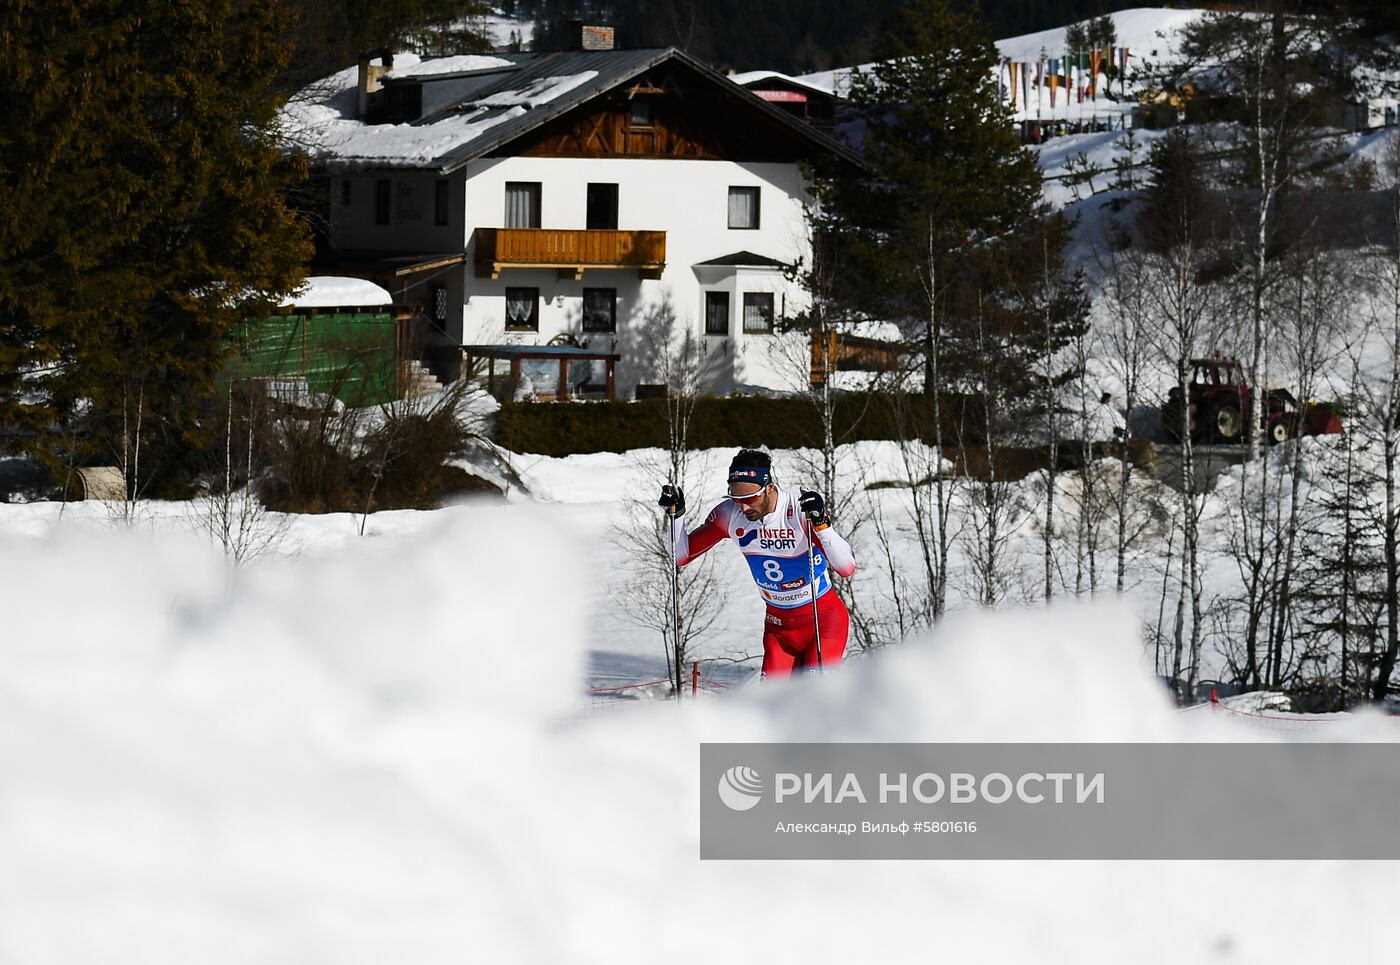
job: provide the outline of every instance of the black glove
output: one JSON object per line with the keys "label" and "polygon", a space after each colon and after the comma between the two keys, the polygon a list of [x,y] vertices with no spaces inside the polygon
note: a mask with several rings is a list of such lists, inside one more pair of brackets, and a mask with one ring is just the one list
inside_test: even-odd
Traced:
{"label": "black glove", "polygon": [[662,507],[666,514],[674,518],[683,516],[686,508],[684,496],[680,487],[668,484],[662,487],[658,505]]}
{"label": "black glove", "polygon": [[812,522],[814,527],[818,528],[830,525],[830,519],[826,512],[826,507],[824,499],[819,493],[809,490],[801,490],[799,497],[799,508]]}

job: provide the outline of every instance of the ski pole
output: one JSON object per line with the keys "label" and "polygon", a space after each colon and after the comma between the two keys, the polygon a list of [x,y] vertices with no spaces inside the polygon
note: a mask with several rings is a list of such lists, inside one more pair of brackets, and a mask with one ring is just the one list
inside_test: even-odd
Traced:
{"label": "ski pole", "polygon": [[675,518],[668,513],[666,515],[670,548],[671,595],[672,639],[674,654],[676,696],[679,704],[681,694],[682,669],[681,664],[678,571],[675,555]]}
{"label": "ski pole", "polygon": [[809,581],[814,627],[814,634],[818,671],[823,672],[823,662],[821,646],[821,638],[817,600],[816,573],[815,569],[814,532],[812,522],[809,517],[807,521],[809,576]]}

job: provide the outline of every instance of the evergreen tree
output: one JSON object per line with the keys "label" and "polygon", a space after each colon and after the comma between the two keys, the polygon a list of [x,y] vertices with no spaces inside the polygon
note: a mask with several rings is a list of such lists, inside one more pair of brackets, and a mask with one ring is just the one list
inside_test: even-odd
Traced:
{"label": "evergreen tree", "polygon": [[1179,127],[1169,131],[1150,145],[1146,164],[1144,202],[1137,215],[1136,224],[1138,232],[1148,250],[1159,253],[1190,243],[1203,242],[1217,230],[1216,224],[1222,219],[1220,196],[1208,186],[1214,182],[1198,144],[1189,128]]}
{"label": "evergreen tree", "polygon": [[[556,49],[569,43],[568,22],[574,19],[588,19],[615,24],[619,43],[627,47],[677,46],[713,63],[744,70],[767,68],[796,73],[867,63],[874,59],[879,36],[900,7],[900,0],[865,0],[857,5],[843,0],[634,0],[516,0],[511,6],[515,16],[534,18],[536,50]],[[1085,4],[1064,0],[999,0],[972,10],[993,37],[1006,38],[1065,25],[1086,16]],[[1112,21],[1100,16],[1092,21],[1097,47],[1112,46]],[[1141,6],[1140,0],[1116,0],[1092,5],[1088,13]],[[1096,43],[1087,43],[1082,49],[1093,49]]]}
{"label": "evergreen tree", "polygon": [[1372,470],[1370,449],[1374,440],[1357,439],[1355,432],[1326,439],[1317,476],[1317,510],[1302,532],[1308,550],[1302,554],[1296,604],[1301,617],[1299,631],[1306,648],[1300,661],[1313,677],[1309,686],[1329,692],[1332,710],[1345,710],[1372,697],[1374,671],[1385,634],[1385,567],[1382,526],[1377,523],[1383,513],[1377,491],[1382,482]]}
{"label": "evergreen tree", "polygon": [[226,331],[236,319],[298,286],[309,251],[306,228],[289,210],[284,192],[301,167],[280,150],[273,133],[279,103],[266,89],[286,58],[286,15],[273,0],[12,0],[0,10],[0,82],[6,90],[8,115],[0,140],[0,423],[19,429],[23,446],[52,469],[86,462],[124,466],[131,492],[174,482],[184,461],[208,436],[203,415],[224,356]]}
{"label": "evergreen tree", "polygon": [[[1040,174],[1031,155],[1018,141],[1007,108],[1001,105],[995,75],[998,54],[974,14],[956,9],[948,0],[909,0],[896,31],[888,38],[882,61],[853,80],[850,102],[865,124],[861,148],[875,178],[846,181],[835,193],[833,228],[849,235],[843,290],[868,312],[882,318],[899,319],[919,338],[925,357],[925,392],[936,393],[940,382],[976,381],[981,364],[958,366],[948,343],[970,335],[968,324],[981,310],[970,298],[1009,277],[1002,260],[1013,255],[1018,237],[1040,219]],[[936,370],[945,353],[955,365],[949,372]]]}
{"label": "evergreen tree", "polygon": [[284,4],[296,17],[290,33],[295,39],[295,53],[278,80],[277,89],[288,93],[352,64],[362,51],[384,48],[436,55],[485,52],[492,49],[492,41],[481,25],[481,18],[491,10],[483,0],[284,0]]}

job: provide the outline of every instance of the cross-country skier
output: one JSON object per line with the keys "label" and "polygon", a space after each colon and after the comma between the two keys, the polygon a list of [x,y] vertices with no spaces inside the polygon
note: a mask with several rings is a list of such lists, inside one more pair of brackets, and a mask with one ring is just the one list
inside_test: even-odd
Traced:
{"label": "cross-country skier", "polygon": [[[744,448],[733,458],[728,475],[728,498],[710,512],[703,525],[690,534],[685,530],[685,497],[678,486],[663,485],[659,504],[670,518],[676,564],[684,566],[727,537],[738,545],[766,604],[762,676],[786,676],[798,669],[812,672],[833,667],[842,659],[849,631],[849,613],[830,583],[828,567],[846,578],[855,572],[856,564],[850,545],[832,528],[822,495],[805,489],[795,495],[776,486],[768,453]],[[820,660],[813,610],[813,586],[819,623]],[[808,535],[815,540],[809,567]]]}

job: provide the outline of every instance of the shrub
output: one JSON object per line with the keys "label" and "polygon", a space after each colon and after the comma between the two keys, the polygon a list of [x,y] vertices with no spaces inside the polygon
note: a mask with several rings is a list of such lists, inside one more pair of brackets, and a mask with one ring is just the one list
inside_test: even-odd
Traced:
{"label": "shrub", "polygon": [[[648,399],[634,402],[608,401],[563,404],[505,403],[495,417],[494,440],[511,451],[553,456],[667,446],[668,439],[665,399]],[[694,449],[752,446],[775,448],[815,447],[821,444],[821,427],[810,401],[794,397],[752,397],[698,398],[690,423],[687,443]],[[901,437],[888,396],[851,394],[839,397],[835,409],[835,434],[838,444],[873,439],[895,439]],[[942,401],[945,442],[982,440],[971,399],[949,396]],[[933,442],[932,399],[922,396],[906,396],[905,417],[911,433],[928,442]]]}
{"label": "shrub", "polygon": [[372,409],[346,409],[331,398],[318,408],[283,407],[266,433],[260,452],[259,496],[269,508],[287,512],[366,512],[388,509],[428,509],[440,506],[445,499],[467,492],[500,492],[494,485],[447,463],[460,453],[473,434],[460,412],[464,381],[431,404],[407,400]]}

